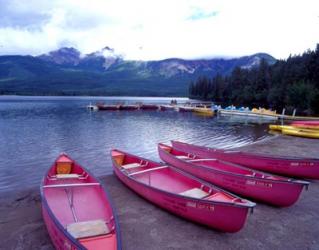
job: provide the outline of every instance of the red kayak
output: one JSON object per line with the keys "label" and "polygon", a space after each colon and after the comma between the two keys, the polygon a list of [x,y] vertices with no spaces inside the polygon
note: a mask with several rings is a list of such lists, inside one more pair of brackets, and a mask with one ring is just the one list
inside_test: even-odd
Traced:
{"label": "red kayak", "polygon": [[274,173],[282,175],[313,179],[319,179],[319,159],[312,159],[293,157],[286,158],[284,157],[274,156],[262,154],[256,154],[233,150],[228,150],[218,149],[201,146],[194,145],[176,141],[172,141],[172,145],[175,149],[192,154],[205,158],[214,158],[237,164],[262,171]]}
{"label": "red kayak", "polygon": [[146,199],[163,208],[173,213],[190,220],[226,232],[238,232],[244,225],[249,209],[254,207],[255,203],[240,198],[221,189],[211,185],[171,166],[164,165],[117,150],[112,150],[111,154],[113,162],[113,168],[116,175],[127,186]]}
{"label": "red kayak", "polygon": [[295,124],[308,125],[319,126],[319,121],[294,121],[290,124],[295,125]]}
{"label": "red kayak", "polygon": [[284,207],[293,205],[298,199],[302,191],[304,186],[308,186],[309,182],[291,179],[284,177],[272,175],[267,173],[254,170],[234,164],[214,159],[208,159],[186,153],[186,152],[179,151],[172,147],[159,143],[158,148],[159,155],[162,160],[178,168],[209,182],[219,186],[235,193],[241,195],[276,206]]}
{"label": "red kayak", "polygon": [[94,250],[111,249],[121,249],[118,223],[113,211],[109,198],[100,183],[86,170],[70,158],[65,154],[61,154],[49,170],[42,181],[41,187],[42,209],[43,217],[48,231],[52,241],[56,249],[90,249]]}
{"label": "red kayak", "polygon": [[319,130],[319,121],[295,121],[291,123],[292,126],[300,128],[311,129]]}

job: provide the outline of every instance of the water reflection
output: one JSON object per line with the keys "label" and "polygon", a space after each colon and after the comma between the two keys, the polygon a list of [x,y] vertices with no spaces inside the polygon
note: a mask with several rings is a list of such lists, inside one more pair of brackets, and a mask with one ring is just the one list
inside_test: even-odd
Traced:
{"label": "water reflection", "polygon": [[[169,143],[170,140],[181,140],[186,142],[223,148],[241,146],[267,137],[267,121],[261,121],[241,119],[235,119],[231,117],[220,117],[208,118],[194,115],[190,113],[180,113],[169,111],[115,111],[95,112],[89,111],[84,108],[90,101],[95,102],[97,98],[71,98],[25,97],[5,98],[1,97],[0,102],[0,191],[19,189],[30,186],[38,185],[45,172],[60,152],[66,152],[71,156],[98,176],[112,172],[109,151],[113,148],[118,148],[153,159],[158,160],[156,144],[160,142]],[[168,103],[171,99],[147,98],[148,102]],[[130,102],[142,101],[138,98],[126,99]],[[114,98],[106,101],[112,102],[119,101]],[[178,101],[186,101],[186,99],[178,99]]]}

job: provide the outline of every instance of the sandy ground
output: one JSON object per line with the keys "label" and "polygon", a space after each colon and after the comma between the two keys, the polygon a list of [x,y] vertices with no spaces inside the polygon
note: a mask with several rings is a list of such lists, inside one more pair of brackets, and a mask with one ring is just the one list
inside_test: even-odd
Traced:
{"label": "sandy ground", "polygon": [[[245,227],[240,232],[233,234],[221,233],[185,220],[156,207],[126,188],[114,175],[100,177],[101,181],[105,183],[112,197],[119,219],[121,230],[123,249],[203,249],[288,249],[319,249],[319,181],[312,182],[308,191],[303,192],[299,201],[290,208],[276,208],[262,204],[258,204],[253,213],[248,217]],[[40,199],[38,187],[20,192],[10,193],[0,196],[0,249],[39,249],[46,250],[53,249],[42,218],[40,206]],[[276,154],[312,157],[318,157],[319,147],[319,141],[285,136],[279,136],[271,139],[244,147],[243,150],[258,152],[267,152]]]}

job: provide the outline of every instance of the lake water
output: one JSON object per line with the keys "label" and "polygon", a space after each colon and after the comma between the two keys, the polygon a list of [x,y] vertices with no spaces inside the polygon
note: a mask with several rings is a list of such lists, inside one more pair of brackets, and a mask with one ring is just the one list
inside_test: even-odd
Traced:
{"label": "lake water", "polygon": [[[98,176],[112,173],[110,154],[111,148],[117,148],[155,160],[159,160],[156,147],[158,142],[168,143],[171,139],[221,148],[228,148],[246,145],[268,137],[267,128],[268,124],[261,121],[230,117],[217,117],[209,118],[195,115],[191,113],[180,113],[172,111],[90,111],[85,108],[90,102],[94,103],[100,99],[110,103],[120,101],[133,103],[139,101],[154,103],[169,103],[171,98],[92,97],[20,97],[0,96],[0,192],[25,188],[39,185],[42,177],[60,152],[66,152],[74,159]],[[186,98],[174,98],[180,103],[189,100]]]}

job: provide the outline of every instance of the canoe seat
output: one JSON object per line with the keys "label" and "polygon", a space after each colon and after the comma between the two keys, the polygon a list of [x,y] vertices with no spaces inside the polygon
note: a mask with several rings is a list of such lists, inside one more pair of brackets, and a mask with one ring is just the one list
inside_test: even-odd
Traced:
{"label": "canoe seat", "polygon": [[56,174],[55,178],[56,177],[58,179],[74,179],[74,178],[76,179],[80,177],[80,175],[76,174]]}
{"label": "canoe seat", "polygon": [[205,197],[209,195],[210,194],[206,192],[199,188],[193,188],[188,190],[187,190],[183,192],[179,193],[181,195],[200,199]]}
{"label": "canoe seat", "polygon": [[77,222],[67,225],[67,230],[75,239],[91,237],[95,236],[104,235],[110,233],[110,230],[105,221],[101,220],[90,220],[92,221],[87,221]]}
{"label": "canoe seat", "polygon": [[128,164],[122,165],[122,169],[123,167],[126,171],[127,170],[135,168],[141,167],[143,166],[139,163],[132,163]]}

